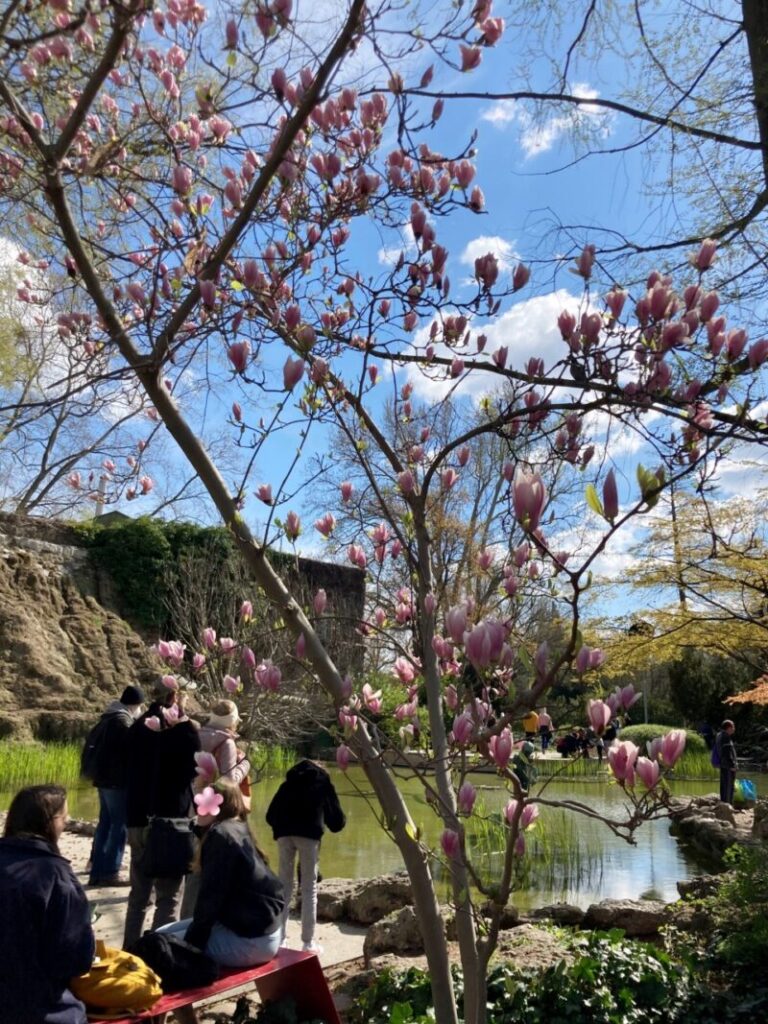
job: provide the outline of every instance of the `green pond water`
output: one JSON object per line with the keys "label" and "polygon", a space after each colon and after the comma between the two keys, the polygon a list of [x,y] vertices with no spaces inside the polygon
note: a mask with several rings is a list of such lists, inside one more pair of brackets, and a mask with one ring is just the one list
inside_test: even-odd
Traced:
{"label": "green pond water", "polygon": [[[665,818],[645,823],[635,834],[636,845],[629,845],[601,824],[568,811],[543,807],[538,824],[527,836],[528,847],[515,901],[522,909],[561,900],[583,906],[602,898],[677,898],[676,882],[707,869],[669,835],[669,823]],[[346,774],[330,769],[347,817],[347,827],[337,835],[325,834],[322,845],[320,865],[324,877],[367,877],[403,869],[399,851],[380,826],[375,798],[361,770],[352,768]],[[492,775],[482,774],[472,779],[479,790],[478,807],[489,824],[473,849],[483,877],[493,879],[500,866],[498,817],[509,797],[501,782]],[[547,786],[546,798],[577,800],[613,820],[620,820],[624,803],[622,790],[606,781],[558,781]],[[426,802],[417,780],[403,780],[399,784],[407,797],[416,824],[428,845],[437,847],[442,825]],[[276,850],[263,817],[281,778],[263,779],[253,786],[251,825],[264,849],[276,863]],[[98,815],[96,790],[89,788],[70,788],[70,812],[73,817],[93,819]],[[699,795],[715,791],[713,781],[673,783],[674,795]],[[11,794],[0,793],[0,807],[7,807]],[[764,777],[758,787],[764,794],[768,788]]]}

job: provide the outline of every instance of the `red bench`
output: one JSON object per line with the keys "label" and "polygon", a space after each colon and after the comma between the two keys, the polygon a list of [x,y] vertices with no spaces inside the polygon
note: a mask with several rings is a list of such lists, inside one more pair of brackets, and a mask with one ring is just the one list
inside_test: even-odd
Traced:
{"label": "red bench", "polygon": [[245,969],[223,970],[218,980],[207,986],[164,995],[150,1010],[118,1020],[112,1019],[94,1024],[131,1024],[165,1014],[178,1008],[193,1005],[251,982],[254,982],[262,1002],[278,1000],[289,995],[295,1000],[299,1016],[320,1018],[330,1024],[342,1024],[316,954],[281,948],[274,959],[265,964]]}

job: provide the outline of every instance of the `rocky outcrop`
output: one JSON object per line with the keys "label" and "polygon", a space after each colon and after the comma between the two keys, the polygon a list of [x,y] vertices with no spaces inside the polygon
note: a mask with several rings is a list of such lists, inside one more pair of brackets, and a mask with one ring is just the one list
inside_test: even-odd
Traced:
{"label": "rocky outcrop", "polygon": [[540,907],[534,910],[527,916],[534,921],[540,921],[545,920],[562,927],[581,927],[584,919],[585,913],[580,907],[565,903],[559,903]]}
{"label": "rocky outcrop", "polygon": [[400,955],[423,953],[423,942],[414,908],[409,906],[395,911],[369,926],[364,942],[364,955],[368,960],[372,956],[388,952]]}
{"label": "rocky outcrop", "polygon": [[667,916],[667,905],[663,901],[649,900],[626,900],[606,899],[600,903],[589,905],[581,925],[583,929],[609,930],[615,928],[621,929],[630,937],[655,935],[666,922]]}
{"label": "rocky outcrop", "polygon": [[413,903],[408,875],[403,872],[369,879],[325,879],[318,885],[318,906],[317,915],[319,920],[345,920],[358,925],[369,925]]}
{"label": "rocky outcrop", "polygon": [[733,844],[751,845],[759,841],[753,830],[753,822],[765,820],[765,809],[756,810],[767,801],[758,801],[755,810],[735,810],[729,805],[722,803],[716,795],[711,795],[684,800],[676,799],[671,802],[671,819],[670,832],[713,865],[719,865],[726,850]]}

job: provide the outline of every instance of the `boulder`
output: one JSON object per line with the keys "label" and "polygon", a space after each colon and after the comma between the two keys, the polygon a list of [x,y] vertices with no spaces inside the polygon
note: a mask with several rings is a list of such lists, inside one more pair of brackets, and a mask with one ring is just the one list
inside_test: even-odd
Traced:
{"label": "boulder", "polygon": [[423,953],[423,942],[414,908],[409,905],[394,911],[369,927],[364,940],[364,955],[367,961],[374,955],[391,952],[401,955]]}
{"label": "boulder", "polygon": [[701,875],[686,881],[677,881],[677,888],[681,898],[688,900],[696,900],[705,898],[716,894],[719,888],[720,882],[719,876],[715,875]]}
{"label": "boulder", "polygon": [[755,805],[752,832],[754,837],[761,840],[768,840],[768,799],[758,799]]}
{"label": "boulder", "polygon": [[350,894],[347,904],[347,917],[352,923],[366,925],[376,922],[396,911],[413,903],[410,882],[406,873],[396,873],[359,882],[355,891]]}
{"label": "boulder", "polygon": [[564,903],[557,903],[540,907],[532,911],[529,916],[533,920],[537,921],[548,920],[559,926],[568,927],[581,927],[585,913],[580,907]]}
{"label": "boulder", "polygon": [[350,897],[360,888],[360,882],[354,879],[338,878],[325,879],[318,885],[317,908],[317,919],[323,921],[337,921],[347,917]]}
{"label": "boulder", "polygon": [[667,916],[666,923],[682,931],[689,932],[710,933],[714,927],[714,921],[710,914],[700,906],[686,902],[675,903],[667,906]]}
{"label": "boulder", "polygon": [[628,900],[606,899],[600,903],[591,905],[586,912],[581,928],[607,930],[615,928],[622,929],[628,937],[653,935],[658,933],[660,927],[666,923],[667,906],[663,901],[649,900]]}

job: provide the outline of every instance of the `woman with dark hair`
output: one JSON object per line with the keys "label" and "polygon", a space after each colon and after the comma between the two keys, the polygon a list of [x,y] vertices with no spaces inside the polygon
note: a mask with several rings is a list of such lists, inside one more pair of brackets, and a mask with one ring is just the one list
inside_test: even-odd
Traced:
{"label": "woman with dark hair", "polygon": [[157,931],[181,937],[204,952],[222,966],[245,967],[267,962],[275,956],[280,946],[284,900],[282,883],[270,870],[248,827],[242,794],[237,784],[225,778],[221,778],[194,798],[203,822],[211,822],[202,840],[195,869],[200,875],[199,891],[192,918],[163,926]]}
{"label": "woman with dark hair", "polygon": [[0,1019],[7,1024],[86,1024],[85,1006],[67,989],[70,979],[90,970],[94,956],[95,945],[87,899],[67,860],[59,853],[58,842],[66,824],[68,813],[66,791],[58,785],[38,785],[21,790],[14,798],[7,815],[3,837],[0,841]]}

